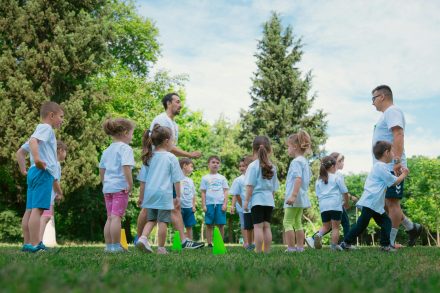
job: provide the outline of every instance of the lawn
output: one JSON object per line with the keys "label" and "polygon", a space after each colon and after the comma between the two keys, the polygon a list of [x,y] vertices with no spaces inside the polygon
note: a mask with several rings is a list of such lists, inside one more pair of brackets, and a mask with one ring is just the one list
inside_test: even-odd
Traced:
{"label": "lawn", "polygon": [[2,245],[0,249],[0,292],[7,292],[135,292],[275,292],[395,292],[440,292],[440,249],[424,247],[404,248],[395,253],[385,253],[371,247],[348,252],[332,252],[328,249],[316,250],[307,250],[303,253],[284,254],[284,247],[276,246],[270,255],[259,255],[245,251],[240,247],[228,247],[228,254],[214,256],[208,248],[165,255],[145,255],[130,247],[130,252],[123,254],[105,254],[102,247],[94,246],[66,246],[51,252],[32,254],[19,252],[19,246]]}

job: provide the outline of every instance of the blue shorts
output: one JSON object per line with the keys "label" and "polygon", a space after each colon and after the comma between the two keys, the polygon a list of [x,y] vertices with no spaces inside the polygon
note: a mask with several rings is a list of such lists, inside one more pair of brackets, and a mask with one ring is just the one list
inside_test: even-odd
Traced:
{"label": "blue shorts", "polygon": [[181,208],[181,212],[185,228],[186,227],[191,227],[195,226],[197,222],[196,221],[194,214],[194,213],[192,210],[192,208]]}
{"label": "blue shorts", "polygon": [[205,224],[210,225],[225,225],[226,223],[226,212],[222,210],[222,204],[210,204],[208,205],[207,206],[207,210],[205,214]]}
{"label": "blue shorts", "polygon": [[28,170],[27,179],[27,192],[26,209],[31,209],[38,208],[48,210],[50,209],[51,197],[52,190],[53,186],[54,178],[47,170],[42,170],[33,166]]}

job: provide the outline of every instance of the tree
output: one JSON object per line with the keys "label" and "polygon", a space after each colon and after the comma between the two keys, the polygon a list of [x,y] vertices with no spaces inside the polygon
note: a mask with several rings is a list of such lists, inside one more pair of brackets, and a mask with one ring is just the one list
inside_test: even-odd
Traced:
{"label": "tree", "polygon": [[281,178],[285,177],[289,160],[285,145],[287,137],[301,129],[305,130],[311,135],[314,153],[319,153],[321,145],[325,142],[327,137],[325,133],[327,124],[325,120],[326,115],[321,109],[311,114],[310,111],[316,96],[310,94],[312,76],[310,71],[303,77],[301,72],[297,67],[303,53],[301,39],[294,37],[290,26],[283,30],[279,14],[273,13],[268,21],[263,25],[263,39],[258,41],[256,57],[257,69],[252,78],[253,85],[250,90],[252,102],[249,111],[241,111],[241,130],[238,142],[245,148],[249,150],[253,139],[256,135],[267,135],[272,140],[274,160],[279,170]]}

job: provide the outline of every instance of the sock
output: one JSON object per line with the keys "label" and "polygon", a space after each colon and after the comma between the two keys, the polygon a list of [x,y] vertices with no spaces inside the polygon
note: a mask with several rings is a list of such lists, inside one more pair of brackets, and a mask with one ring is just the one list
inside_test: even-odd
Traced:
{"label": "sock", "polygon": [[181,242],[182,246],[186,241],[190,240],[188,238],[184,238]]}
{"label": "sock", "polygon": [[331,247],[332,248],[336,248],[337,244],[333,244],[332,242]]}
{"label": "sock", "polygon": [[141,236],[138,240],[138,242],[140,242],[144,244],[148,244],[148,238],[145,236]]}
{"label": "sock", "polygon": [[324,235],[321,231],[320,229],[319,231],[315,234],[322,238]]}
{"label": "sock", "polygon": [[412,230],[414,228],[414,224],[413,223],[410,219],[405,216],[402,222],[402,224],[405,228],[406,231]]}
{"label": "sock", "polygon": [[109,251],[111,250],[111,244],[106,244],[106,250]]}
{"label": "sock", "polygon": [[398,231],[398,229],[392,228],[390,234],[390,243],[393,247],[395,245],[395,241]]}

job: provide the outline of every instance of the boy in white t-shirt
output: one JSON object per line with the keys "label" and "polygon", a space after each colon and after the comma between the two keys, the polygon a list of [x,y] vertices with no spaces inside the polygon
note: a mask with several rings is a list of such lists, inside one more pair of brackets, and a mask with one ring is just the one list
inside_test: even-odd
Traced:
{"label": "boy in white t-shirt", "polygon": [[229,188],[227,180],[223,175],[218,174],[221,162],[219,156],[210,156],[208,160],[208,168],[210,173],[202,177],[200,188],[202,200],[202,204],[205,215],[205,223],[207,227],[207,237],[208,247],[212,247],[213,226],[216,225],[220,231],[223,238],[224,234],[224,226],[226,223],[226,213],[228,198],[228,190]]}
{"label": "boy in white t-shirt", "polygon": [[364,187],[364,191],[356,206],[363,209],[356,223],[345,236],[341,246],[344,249],[350,249],[352,244],[356,241],[356,237],[360,235],[367,227],[371,218],[374,218],[375,222],[381,227],[381,234],[380,239],[381,249],[388,252],[395,251],[394,247],[390,245],[391,220],[385,212],[385,195],[388,187],[397,185],[403,181],[410,171],[406,168],[402,168],[402,173],[398,178],[390,173],[387,165],[392,161],[394,155],[392,150],[392,146],[389,142],[383,141],[377,141],[373,147],[373,154],[377,160],[374,164],[372,169],[367,178]]}
{"label": "boy in white t-shirt", "polygon": [[185,231],[187,239],[193,239],[193,232],[192,227],[196,225],[195,213],[196,209],[195,195],[196,193],[194,184],[193,180],[189,177],[193,171],[193,163],[191,159],[187,158],[181,158],[179,161],[180,167],[185,177],[181,182],[180,186],[181,188],[181,212],[184,224],[186,231]]}

